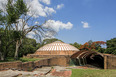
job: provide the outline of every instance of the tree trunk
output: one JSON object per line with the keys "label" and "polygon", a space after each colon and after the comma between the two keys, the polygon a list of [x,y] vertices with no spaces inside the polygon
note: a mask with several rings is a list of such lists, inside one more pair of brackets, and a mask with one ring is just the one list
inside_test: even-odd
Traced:
{"label": "tree trunk", "polygon": [[4,56],[0,51],[0,60],[3,60],[1,61],[5,60],[4,57]]}
{"label": "tree trunk", "polygon": [[21,40],[17,40],[16,43],[16,48],[14,58],[16,60],[18,60],[18,54],[19,48],[22,43],[22,38]]}
{"label": "tree trunk", "polygon": [[2,53],[1,46],[1,39],[0,42],[0,60],[4,60],[4,57]]}

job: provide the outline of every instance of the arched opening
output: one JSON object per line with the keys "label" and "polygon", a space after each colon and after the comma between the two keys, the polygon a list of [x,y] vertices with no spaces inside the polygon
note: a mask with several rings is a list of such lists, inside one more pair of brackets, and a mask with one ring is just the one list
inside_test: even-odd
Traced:
{"label": "arched opening", "polygon": [[104,58],[100,55],[96,55],[93,54],[86,56],[87,65],[88,64],[101,68],[104,68]]}
{"label": "arched opening", "polygon": [[71,60],[73,61],[75,65],[88,65],[86,64],[90,65],[100,68],[104,68],[104,59],[102,54],[97,52],[91,51],[80,51],[76,53],[71,56]]}

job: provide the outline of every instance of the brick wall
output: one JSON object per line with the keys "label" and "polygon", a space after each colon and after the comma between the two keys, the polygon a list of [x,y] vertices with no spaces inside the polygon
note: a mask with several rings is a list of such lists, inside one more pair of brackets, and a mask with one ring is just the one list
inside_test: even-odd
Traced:
{"label": "brick wall", "polygon": [[57,66],[68,66],[70,61],[70,58],[68,57],[55,57],[50,60],[49,58],[48,61],[49,65],[55,66],[59,65]]}
{"label": "brick wall", "polygon": [[[14,69],[28,71],[35,69],[36,67],[49,66],[69,66],[70,58],[71,57],[65,56],[57,56],[59,57],[48,58],[50,59],[45,59],[33,62],[24,62],[24,63],[19,61],[15,62],[6,62],[0,63],[0,70]],[[104,54],[104,69],[116,69],[116,56],[112,55],[108,55]]]}
{"label": "brick wall", "polygon": [[22,62],[18,61],[19,62],[8,62],[0,63],[0,70],[13,69],[21,69]]}
{"label": "brick wall", "polygon": [[33,62],[24,62],[24,63],[19,61],[17,62],[8,62],[0,63],[0,70],[14,69],[28,71],[30,71],[36,68],[36,67],[47,66],[56,66],[54,65],[63,66],[68,66],[69,64],[70,58],[65,56],[60,56],[62,57],[57,57],[46,59],[41,60]]}
{"label": "brick wall", "polygon": [[105,54],[104,57],[104,69],[116,69],[116,56],[114,55]]}

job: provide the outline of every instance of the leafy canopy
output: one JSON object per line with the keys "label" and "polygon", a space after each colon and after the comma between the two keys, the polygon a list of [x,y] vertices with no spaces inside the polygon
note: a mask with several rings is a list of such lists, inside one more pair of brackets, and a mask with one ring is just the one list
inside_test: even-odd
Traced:
{"label": "leafy canopy", "polygon": [[107,45],[107,49],[106,49],[105,53],[111,54],[115,54],[116,56],[116,38],[114,38],[110,40],[107,40],[106,45]]}

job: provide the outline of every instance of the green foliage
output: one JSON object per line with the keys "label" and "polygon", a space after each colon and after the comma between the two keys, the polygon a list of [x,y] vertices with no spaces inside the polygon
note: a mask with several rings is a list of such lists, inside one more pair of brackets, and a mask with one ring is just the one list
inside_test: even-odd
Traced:
{"label": "green foliage", "polygon": [[0,10],[0,25],[4,25],[2,24],[6,22],[6,18],[7,17],[3,16],[3,12],[4,11]]}
{"label": "green foliage", "polygon": [[8,24],[16,23],[17,18],[18,20],[19,15],[16,14],[18,14],[16,10],[15,9],[14,4],[13,6],[12,0],[8,0],[7,7],[6,5],[7,9],[6,10],[8,14],[7,16],[7,20]]}
{"label": "green foliage", "polygon": [[[3,15],[4,12],[0,11],[0,17],[4,18],[5,16],[6,20],[5,18],[6,21],[5,26],[7,29],[7,26],[9,31],[12,30],[13,32],[12,36],[13,34],[13,41],[14,39],[16,43],[15,47],[16,45],[16,51],[15,58],[18,58],[18,50],[20,46],[20,45],[22,42],[22,38],[26,37],[25,36],[23,32],[22,31],[18,31],[18,28],[19,25],[16,23],[20,23],[17,21],[22,18],[20,17],[24,17],[24,14],[25,16],[28,10],[26,5],[23,0],[8,0],[6,7],[5,11],[6,9],[6,13]],[[15,28],[17,31],[13,31],[14,30],[13,26],[15,25]],[[3,22],[3,20],[1,20],[0,24],[4,23]]]}
{"label": "green foliage", "polygon": [[0,29],[0,60],[2,57],[4,61],[5,59],[5,58],[8,54],[9,50],[8,50],[10,45],[12,44],[12,31],[10,31],[6,28],[7,29],[1,28]]}
{"label": "green foliage", "polygon": [[[15,48],[16,44],[15,46],[15,41],[14,37],[17,38],[19,37],[18,33],[13,31],[5,30],[2,28],[0,28],[0,54],[1,52],[4,58],[11,57],[13,57],[15,52]],[[33,53],[38,49],[37,46],[36,40],[28,38],[25,38],[20,48],[19,55],[20,57],[29,53]],[[15,36],[12,34],[15,33]],[[1,53],[0,56],[1,58]],[[14,42],[13,40],[14,38]],[[20,35],[20,32],[19,33]]]}
{"label": "green foliage", "polygon": [[17,0],[16,3],[13,3],[13,0],[8,0],[7,7],[6,5],[7,10],[6,8],[7,13],[8,13],[6,17],[7,17],[7,23],[10,24],[16,23],[17,21],[20,17],[20,15],[21,17],[23,13],[25,15],[26,14],[28,10],[25,3],[24,4],[23,0]]}
{"label": "green foliage", "polygon": [[12,57],[7,57],[6,60],[2,61],[0,61],[1,62],[10,62],[19,61],[26,62],[33,61],[31,62],[38,61],[43,59],[45,58],[24,58],[22,57],[18,59],[20,60],[14,60],[14,58]]}
{"label": "green foliage", "polygon": [[107,48],[105,52],[105,53],[112,54],[116,55],[116,38],[112,38],[114,39],[109,40],[106,42]]}
{"label": "green foliage", "polygon": [[106,45],[107,43],[107,48],[116,47],[116,38],[114,38],[110,40],[107,40]]}
{"label": "green foliage", "polygon": [[17,0],[15,5],[14,6],[16,7],[16,11],[17,11],[19,16],[23,14],[24,14],[25,16],[28,11],[27,7],[23,0]]}
{"label": "green foliage", "polygon": [[18,60],[14,60],[14,58],[12,57],[7,57],[6,59],[2,61],[1,59],[0,62],[11,62],[20,61]]}
{"label": "green foliage", "polygon": [[96,50],[101,53],[105,53],[105,50],[107,49],[100,47]]}
{"label": "green foliage", "polygon": [[23,42],[19,50],[21,50],[19,52],[19,56],[22,57],[23,55],[27,55],[29,52],[29,54],[33,53],[37,50],[37,46],[36,48],[37,44],[35,39],[25,38],[23,41]]}
{"label": "green foliage", "polygon": [[15,31],[17,30],[13,31],[13,37],[15,40],[19,40],[26,37],[22,31]]}
{"label": "green foliage", "polygon": [[23,62],[26,62],[33,61],[31,62],[41,60],[44,58],[20,58],[19,60]]}
{"label": "green foliage", "polygon": [[80,49],[81,44],[78,44],[76,41],[75,43],[71,44],[73,43],[69,44],[71,45],[79,49]]}

